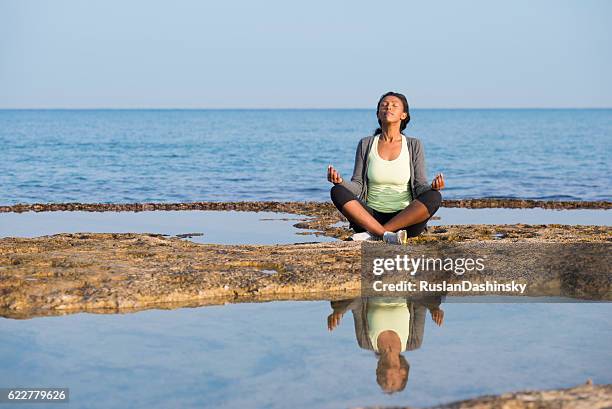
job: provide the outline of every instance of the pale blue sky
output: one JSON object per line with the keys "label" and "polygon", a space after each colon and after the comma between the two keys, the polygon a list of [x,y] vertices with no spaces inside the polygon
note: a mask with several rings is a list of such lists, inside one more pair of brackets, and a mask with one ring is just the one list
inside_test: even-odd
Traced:
{"label": "pale blue sky", "polygon": [[413,107],[612,107],[612,2],[606,1],[405,1],[293,1],[117,0],[90,1],[76,0],[0,0],[0,108],[137,108],[142,107],[229,108],[371,108],[382,93],[388,90],[404,91]]}

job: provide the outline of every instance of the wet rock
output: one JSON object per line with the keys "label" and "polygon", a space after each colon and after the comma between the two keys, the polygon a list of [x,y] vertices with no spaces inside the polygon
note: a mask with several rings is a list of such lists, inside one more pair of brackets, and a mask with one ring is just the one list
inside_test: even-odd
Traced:
{"label": "wet rock", "polygon": [[[574,388],[551,390],[516,392],[493,396],[485,396],[457,402],[435,406],[427,409],[562,409],[604,409],[612,407],[612,385],[593,385],[588,383]],[[393,409],[417,409],[409,406],[394,406]],[[381,409],[385,407],[376,407]]]}
{"label": "wet rock", "polygon": [[186,233],[182,234],[177,234],[176,237],[181,238],[188,238],[201,236],[205,235],[202,233]]}
{"label": "wet rock", "polygon": [[[330,202],[289,202],[256,201],[252,202],[199,202],[177,203],[127,203],[123,204],[101,203],[49,203],[19,204],[7,206],[0,206],[0,212],[24,212],[33,211],[37,212],[52,211],[131,211],[135,212],[157,210],[202,210],[267,211],[314,215],[319,215],[335,211],[334,205]],[[441,207],[470,208],[526,208],[563,209],[612,209],[612,202],[604,201],[555,201],[492,198],[488,199],[464,199],[460,200],[444,199]]]}
{"label": "wet rock", "polygon": [[[357,242],[333,242],[283,245],[229,245],[199,244],[173,237],[165,237],[159,234],[105,233],[95,234],[69,233],[33,238],[0,238],[0,316],[25,317],[83,311],[108,312],[239,302],[281,300],[329,299],[358,296],[360,292],[361,244]],[[421,255],[442,247],[447,251],[463,251],[477,245],[490,252],[506,255],[496,268],[514,275],[518,261],[526,265],[549,259],[551,254],[563,254],[556,258],[559,269],[566,271],[551,291],[563,286],[590,291],[589,276],[582,277],[565,253],[576,251],[599,262],[607,260],[612,240],[612,228],[603,226],[526,225],[519,224],[501,226],[479,225],[437,226],[418,237],[410,239],[408,245]],[[595,243],[592,255],[575,247]],[[604,299],[609,296],[609,288],[599,283]],[[504,232],[505,238],[493,238],[493,232]],[[548,275],[532,273],[548,281]]]}
{"label": "wet rock", "polygon": [[[310,243],[270,246],[231,246],[198,244],[160,234],[75,233],[33,238],[0,238],[0,316],[24,317],[82,311],[111,312],[152,308],[166,308],[234,302],[264,301],[286,299],[326,299],[359,295],[361,244],[353,242]],[[543,243],[553,243],[553,251],[562,251],[564,243],[596,243],[608,245],[612,242],[612,228],[606,226],[516,225],[456,225],[432,226],[423,234],[410,240],[409,245],[427,252],[440,243],[454,246],[492,242],[518,259],[529,258],[529,254],[542,254],[551,248],[543,248]],[[346,220],[331,203],[307,202],[197,202],[185,203],[82,204],[77,203],[1,206],[0,212],[71,210],[90,211],[199,210],[269,211],[306,215],[295,227],[313,230],[302,233],[346,239],[352,232],[345,227],[337,227],[338,223]],[[443,205],[449,207],[471,207],[610,208],[610,202],[551,202],[497,199],[472,199],[456,201],[444,201]],[[571,285],[588,286],[576,271],[571,273],[562,281]],[[506,249],[512,243],[531,243],[527,254],[517,254],[517,247]]]}

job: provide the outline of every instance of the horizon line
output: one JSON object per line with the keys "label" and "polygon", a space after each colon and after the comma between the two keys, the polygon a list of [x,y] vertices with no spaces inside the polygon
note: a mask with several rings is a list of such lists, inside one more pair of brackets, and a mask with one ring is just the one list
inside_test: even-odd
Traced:
{"label": "horizon line", "polygon": [[[191,110],[195,111],[200,110],[273,110],[371,110],[375,108],[371,107],[215,107],[117,107],[22,107],[14,108],[6,107],[0,107],[0,111],[39,111],[43,110],[52,111],[83,110],[81,111],[105,110],[109,111],[114,110],[157,110],[161,111],[166,110]],[[592,107],[416,107],[411,107],[410,110],[582,110],[603,110],[612,109],[612,106],[608,107],[602,107],[594,106]]]}

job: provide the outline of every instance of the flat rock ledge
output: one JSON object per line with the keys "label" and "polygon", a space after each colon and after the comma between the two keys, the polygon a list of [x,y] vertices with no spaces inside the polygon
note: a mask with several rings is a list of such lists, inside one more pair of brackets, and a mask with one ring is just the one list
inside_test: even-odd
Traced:
{"label": "flat rock ledge", "polygon": [[[346,241],[284,245],[227,245],[199,244],[178,238],[151,234],[75,233],[29,238],[0,238],[0,315],[13,318],[26,318],[42,315],[58,315],[84,311],[104,313],[126,312],[150,308],[172,308],[236,302],[283,300],[326,300],[360,296],[361,243]],[[594,282],[589,276],[585,285],[590,288],[595,284],[599,299],[612,299],[609,270],[612,241],[612,228],[605,226],[517,225],[458,225],[436,226],[408,243],[416,254],[438,254],[442,251],[466,252],[483,251],[492,256],[490,277],[496,278],[500,272],[510,277],[526,278],[534,282],[539,294],[555,294],[564,283],[580,281],[582,270],[575,267],[595,265],[600,275]],[[551,260],[559,264],[553,269],[533,270],[533,262],[541,259],[543,267]],[[584,252],[584,258],[568,265],[567,260]],[[567,268],[569,273],[562,277],[555,276],[557,270]]]}
{"label": "flat rock ledge", "polygon": [[[612,408],[612,385],[593,385],[589,382],[586,384],[566,389],[518,392],[492,396],[487,396],[431,407],[426,409],[607,409]],[[393,407],[371,407],[371,409],[417,409],[409,406],[395,406]]]}

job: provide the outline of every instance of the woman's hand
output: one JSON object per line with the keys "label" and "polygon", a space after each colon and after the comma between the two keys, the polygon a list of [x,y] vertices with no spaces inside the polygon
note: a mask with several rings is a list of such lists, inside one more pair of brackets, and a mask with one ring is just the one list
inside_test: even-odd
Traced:
{"label": "woman's hand", "polygon": [[444,316],[444,312],[443,310],[439,308],[435,308],[430,310],[431,317],[434,322],[439,326],[441,326],[443,322]]}
{"label": "woman's hand", "polygon": [[328,324],[328,329],[329,331],[333,331],[340,323],[343,313],[337,312],[333,312],[333,313],[329,315],[327,320]]}
{"label": "woman's hand", "polygon": [[442,173],[439,173],[434,179],[431,185],[431,188],[435,190],[440,190],[444,188],[445,186],[443,175]]}
{"label": "woman's hand", "polygon": [[339,184],[343,182],[343,180],[339,173],[336,171],[332,165],[328,165],[327,174],[327,178],[330,182],[335,184]]}

